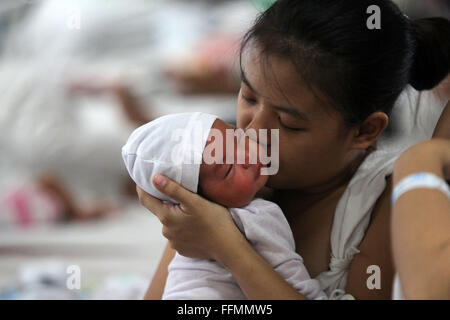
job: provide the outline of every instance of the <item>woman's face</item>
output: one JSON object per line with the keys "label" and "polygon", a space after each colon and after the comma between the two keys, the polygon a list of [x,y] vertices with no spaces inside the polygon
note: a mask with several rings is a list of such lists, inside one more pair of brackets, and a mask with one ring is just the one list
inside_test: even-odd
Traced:
{"label": "woman's face", "polygon": [[[221,146],[217,141],[215,147],[222,149],[222,155],[226,156],[227,147],[225,143],[231,143],[234,148],[234,163],[225,163],[228,161],[221,161],[224,163],[215,163],[209,164],[205,163],[205,151],[203,157],[203,161],[200,167],[199,184],[203,192],[203,195],[215,202],[228,207],[242,207],[248,204],[254,198],[256,193],[267,183],[268,175],[261,175],[260,170],[262,166],[256,154],[255,156],[256,162],[251,160],[250,152],[259,152],[259,147],[256,142],[246,137],[245,146],[245,162],[242,164],[238,164],[237,157],[237,151],[238,145],[236,136],[232,141],[226,141],[226,129],[235,129],[234,127],[218,119],[214,123],[212,127],[220,132],[223,138]],[[211,131],[208,139],[207,146],[215,141]],[[212,156],[215,156],[215,151],[212,151]]]}
{"label": "woman's face", "polygon": [[[268,57],[264,64],[258,59],[258,53],[256,48],[251,48],[248,53],[247,60],[243,67],[241,87],[238,98],[237,128],[248,129],[279,129],[279,170],[277,174],[269,177],[268,186],[278,189],[296,189],[313,190],[327,184],[342,173],[349,164],[351,159],[350,144],[351,140],[349,132],[345,127],[341,115],[332,108],[324,105],[324,99],[318,99],[312,91],[303,83],[294,66],[289,61],[273,56]],[[270,143],[266,146],[270,153]]]}

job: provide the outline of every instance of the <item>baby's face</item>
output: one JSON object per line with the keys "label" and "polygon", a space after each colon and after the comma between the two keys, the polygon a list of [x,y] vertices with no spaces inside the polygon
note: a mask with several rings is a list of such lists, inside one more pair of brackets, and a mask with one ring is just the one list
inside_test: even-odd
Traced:
{"label": "baby's face", "polygon": [[[213,201],[228,207],[242,207],[246,205],[253,199],[255,195],[266,183],[268,179],[268,175],[260,175],[260,169],[262,166],[258,159],[257,164],[249,164],[251,158],[248,152],[256,150],[259,154],[259,145],[254,141],[245,136],[246,141],[245,148],[245,164],[237,164],[237,140],[235,137],[234,146],[234,164],[220,163],[206,164],[204,158],[200,168],[199,181],[199,185],[204,195]],[[220,130],[223,138],[223,155],[226,156],[226,129],[235,129],[234,127],[218,119],[213,124],[212,128]],[[211,131],[207,144],[208,146],[211,142]]]}

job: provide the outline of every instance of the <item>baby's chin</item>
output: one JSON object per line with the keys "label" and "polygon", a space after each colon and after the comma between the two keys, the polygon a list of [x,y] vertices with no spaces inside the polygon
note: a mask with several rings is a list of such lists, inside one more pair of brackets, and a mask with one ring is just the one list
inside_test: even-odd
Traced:
{"label": "baby's chin", "polygon": [[214,201],[224,206],[232,208],[237,208],[244,207],[250,203],[255,197],[258,191],[262,189],[264,187],[265,183],[267,180],[267,178],[264,178],[257,182],[260,182],[257,188],[256,188],[251,192],[245,192],[243,191],[239,192],[239,196],[237,197],[233,197],[233,199],[222,199],[218,201]]}
{"label": "baby's chin", "polygon": [[237,208],[244,207],[250,203],[253,199],[256,193],[251,194],[243,196],[238,197],[240,198],[226,199],[222,199],[222,201],[217,201],[217,203],[230,208]]}
{"label": "baby's chin", "polygon": [[[250,203],[255,197],[257,193],[265,186],[267,181],[269,177],[261,175],[257,179],[256,181],[251,181],[246,179],[239,181],[235,184],[235,188],[232,193],[222,192],[215,192],[212,194],[209,192],[205,192],[203,190],[201,195],[218,204],[231,208],[237,208],[244,207]],[[204,190],[208,188],[201,188]]]}

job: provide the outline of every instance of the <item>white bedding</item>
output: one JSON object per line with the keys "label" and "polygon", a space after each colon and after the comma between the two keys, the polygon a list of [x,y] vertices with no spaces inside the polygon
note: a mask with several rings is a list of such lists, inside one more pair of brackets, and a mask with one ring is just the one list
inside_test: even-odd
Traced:
{"label": "white bedding", "polygon": [[125,211],[116,216],[102,221],[53,226],[49,225],[28,229],[3,229],[0,233],[0,293],[2,288],[19,285],[23,276],[24,268],[48,261],[57,261],[66,268],[70,265],[78,265],[81,269],[81,290],[91,293],[100,289],[108,278],[116,276],[139,277],[147,286],[157,266],[166,243],[166,239],[161,234],[161,224],[157,218],[136,203],[129,203]]}

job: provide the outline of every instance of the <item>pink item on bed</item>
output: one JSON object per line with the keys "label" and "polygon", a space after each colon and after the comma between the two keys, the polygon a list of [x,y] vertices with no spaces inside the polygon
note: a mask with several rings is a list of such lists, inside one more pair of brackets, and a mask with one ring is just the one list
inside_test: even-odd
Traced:
{"label": "pink item on bed", "polygon": [[4,224],[17,225],[21,227],[29,227],[35,224],[44,223],[50,223],[59,220],[62,215],[62,206],[58,199],[49,193],[41,191],[33,187],[21,186],[23,187],[16,187],[2,199],[0,201],[0,225]]}

